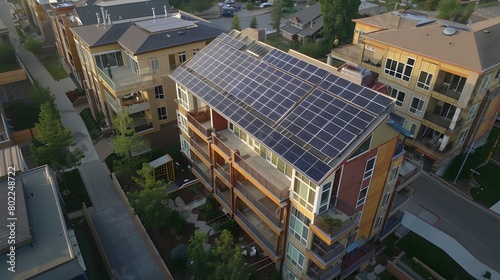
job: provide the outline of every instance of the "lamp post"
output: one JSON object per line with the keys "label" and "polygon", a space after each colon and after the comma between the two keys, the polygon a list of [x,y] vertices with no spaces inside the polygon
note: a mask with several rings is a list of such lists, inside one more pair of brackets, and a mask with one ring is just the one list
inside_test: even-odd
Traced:
{"label": "lamp post", "polygon": [[474,146],[475,141],[473,141],[471,146],[468,151],[466,156],[459,170],[453,183],[456,184],[456,183],[461,172],[470,153]]}

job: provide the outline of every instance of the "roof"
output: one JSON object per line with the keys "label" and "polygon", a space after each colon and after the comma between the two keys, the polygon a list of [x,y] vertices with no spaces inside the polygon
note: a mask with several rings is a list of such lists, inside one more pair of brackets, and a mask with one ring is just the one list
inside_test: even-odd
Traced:
{"label": "roof", "polygon": [[[214,38],[224,32],[220,27],[201,21],[188,21],[178,18],[170,17],[164,18],[152,19],[141,21],[107,25],[100,24],[99,26],[91,25],[72,27],[73,33],[87,43],[90,47],[94,47],[108,44],[117,43],[134,54],[138,54],[195,42],[202,41]],[[155,22],[158,26],[163,25],[158,30],[151,27],[151,22]],[[189,22],[189,25],[180,25],[180,22]],[[155,31],[154,33],[147,29]]]}
{"label": "roof", "polygon": [[[8,243],[10,232],[9,228],[7,227],[11,222],[15,222],[15,239],[17,247],[20,247],[31,243],[32,239],[26,205],[25,198],[25,194],[22,180],[15,180],[16,176],[12,176],[14,180],[10,180],[0,184],[0,199],[5,202],[5,207],[0,208],[0,255],[10,252],[10,244]],[[15,211],[11,213],[16,215],[11,215],[6,206],[8,205],[9,197],[15,198]],[[12,191],[16,195],[12,196]],[[10,182],[14,184],[9,184]]]}
{"label": "roof", "polygon": [[234,31],[228,35],[222,34],[199,53],[171,73],[170,77],[187,88],[193,94],[209,105],[215,111],[240,127],[311,180],[318,184],[327,178],[337,167],[373,129],[383,121],[392,107],[393,99],[339,77],[333,73],[276,49],[241,37]]}
{"label": "roof", "polygon": [[[323,26],[323,22],[319,4],[316,4],[301,10],[291,16],[289,21],[285,25],[280,28],[281,30],[293,35],[299,35],[305,37],[310,36],[314,34],[320,30]],[[295,18],[299,20],[303,27],[302,29],[292,26],[291,22]],[[315,22],[311,28],[311,21]]]}
{"label": "roof", "polygon": [[169,162],[173,160],[172,159],[168,154],[149,162],[151,163],[148,164],[154,168],[156,168]]}
{"label": "roof", "polygon": [[23,157],[21,151],[17,145],[0,150],[0,178],[7,176],[12,170],[13,167],[16,172],[25,170],[25,165]]}
{"label": "roof", "polygon": [[437,21],[435,20],[437,19],[429,18],[426,15],[419,12],[408,10],[404,10],[402,11],[395,11],[391,12],[363,18],[353,19],[353,22],[361,23],[366,25],[370,25],[382,29],[400,29],[421,26]]}
{"label": "roof", "polygon": [[[456,31],[454,35],[449,36],[444,34],[444,29],[451,23],[439,21],[419,27],[404,29],[387,30],[365,34],[363,37],[383,43],[397,48],[462,67],[477,72],[481,73],[499,64],[500,64],[500,52],[498,52],[498,46],[500,46],[500,17],[483,21],[468,26],[454,23],[452,26]],[[432,48],[428,47],[432,44]]]}
{"label": "roof", "polygon": [[[16,177],[16,181],[23,181],[24,194],[16,194],[16,202],[20,203],[24,198],[29,219],[29,224],[34,241],[31,246],[17,247],[15,252],[16,256],[16,273],[14,274],[6,269],[0,270],[0,279],[50,279],[67,279],[71,279],[83,273],[83,269],[79,266],[74,266],[75,256],[73,249],[77,246],[71,242],[60,203],[58,187],[54,177],[48,166],[42,166],[24,173]],[[0,255],[0,262],[6,264],[8,255]],[[71,266],[74,269],[63,269],[67,266]],[[16,185],[16,192],[19,191]],[[0,229],[3,232],[5,228]],[[4,211],[4,207],[0,211]]]}

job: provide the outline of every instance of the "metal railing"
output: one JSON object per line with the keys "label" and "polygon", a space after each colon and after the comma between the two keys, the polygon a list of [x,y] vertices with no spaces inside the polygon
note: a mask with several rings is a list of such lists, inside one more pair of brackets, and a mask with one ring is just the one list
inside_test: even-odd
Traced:
{"label": "metal railing", "polygon": [[228,199],[219,189],[215,188],[215,193],[216,197],[220,198],[226,206],[227,208],[231,209],[231,205]]}
{"label": "metal railing", "polygon": [[275,215],[265,206],[250,193],[245,188],[238,180],[236,183],[236,189],[256,208],[267,218],[275,225],[278,226],[279,224],[279,220],[277,216]]}
{"label": "metal railing", "polygon": [[235,214],[238,219],[240,219],[244,226],[248,228],[249,232],[255,236],[267,249],[275,255],[276,255],[276,247],[266,238],[264,236],[248,219],[239,209],[237,209]]}
{"label": "metal railing", "polygon": [[409,200],[410,200],[414,193],[414,189],[407,186],[408,187],[404,187],[409,190],[406,193],[405,189],[402,190],[403,194],[397,193],[393,203],[390,210],[390,213],[394,212],[396,210],[403,204]]}
{"label": "metal railing", "polygon": [[[337,198],[336,198],[331,201],[329,209],[326,212],[319,215],[315,213],[314,225],[318,226],[321,230],[328,234],[333,239],[337,238],[337,237],[355,227],[359,222],[360,217],[360,213],[353,207],[347,203]],[[349,218],[336,224],[331,224],[331,218],[336,218],[333,216],[331,216],[330,211],[338,211],[342,212],[348,216]]]}
{"label": "metal railing", "polygon": [[217,163],[215,165],[215,170],[224,178],[229,182],[231,182],[230,178],[230,174],[226,169],[225,167],[227,167],[228,170],[229,165],[227,164],[226,166],[222,166]]}
{"label": "metal railing", "polygon": [[272,193],[276,197],[281,200],[283,200],[289,197],[289,189],[287,188],[281,189],[271,182],[265,178],[265,176],[255,169],[249,164],[238,154],[234,154],[234,162],[250,175],[253,178],[258,181],[261,185]]}
{"label": "metal railing", "polygon": [[[127,86],[132,86],[139,85],[145,82],[152,82],[153,80],[151,72],[149,68],[139,69],[137,74],[125,66],[120,66],[120,68],[125,68],[128,70],[122,69],[119,71],[114,70],[115,68],[111,69],[113,75],[116,79],[114,82],[110,75],[105,73],[105,71],[97,67],[99,77],[111,88],[116,91]],[[129,73],[123,73],[127,71]]]}
{"label": "metal railing", "polygon": [[365,263],[370,260],[370,258],[374,256],[375,254],[375,250],[373,249],[368,249],[364,252],[367,253],[364,255],[359,259],[351,265],[343,270],[340,277],[341,279],[345,279],[348,276],[355,271]]}
{"label": "metal railing", "polygon": [[192,138],[190,138],[190,144],[198,153],[202,155],[202,157],[210,163],[211,162],[210,157],[208,151],[208,145],[206,142],[205,145],[206,147],[204,148],[199,144]]}
{"label": "metal railing", "polygon": [[[430,112],[426,112],[424,116],[424,120],[425,119],[440,126],[444,127],[449,130],[451,130],[450,125],[452,124],[452,120],[438,115]],[[453,130],[461,126],[461,124],[463,120],[463,118],[461,118],[457,120],[455,127]]]}
{"label": "metal railing", "polygon": [[383,239],[387,237],[397,226],[401,224],[402,219],[404,215],[404,213],[403,212],[399,212],[393,215],[394,216],[389,217],[386,223],[380,236],[380,239]]}
{"label": "metal railing", "polygon": [[213,144],[217,147],[224,153],[229,157],[231,157],[231,149],[226,145],[215,135],[216,136],[212,137],[213,141]]}
{"label": "metal railing", "polygon": [[460,98],[461,92],[457,90],[455,90],[449,89],[449,86],[443,83],[444,84],[438,84],[434,87],[434,91],[457,100]]}
{"label": "metal railing", "polygon": [[214,130],[213,128],[205,128],[196,118],[200,119],[199,115],[203,116],[202,121],[210,120],[210,116],[208,115],[207,117],[207,112],[209,115],[209,110],[208,106],[205,106],[205,107],[190,111],[186,115],[188,122],[192,124],[196,129],[208,138]]}
{"label": "metal railing", "polygon": [[407,173],[403,176],[399,176],[397,182],[397,191],[401,190],[404,187],[406,182],[407,182],[418,175],[419,174],[420,174],[422,167],[423,166],[419,165],[411,171]]}
{"label": "metal railing", "polygon": [[310,251],[314,255],[319,259],[326,265],[330,262],[331,262],[343,256],[346,251],[345,247],[340,243],[338,242],[334,243],[334,247],[330,246],[323,242],[317,243],[318,242],[313,242],[312,247]]}
{"label": "metal railing", "polygon": [[204,181],[210,186],[212,186],[210,176],[205,173],[198,165],[197,163],[192,163],[192,169],[194,169],[199,176],[201,176]]}
{"label": "metal railing", "polygon": [[308,269],[308,271],[306,275],[309,279],[314,280],[329,280],[334,278],[339,274],[341,270],[341,266],[340,264],[338,265],[329,267],[324,270],[323,270],[315,264],[312,264]]}

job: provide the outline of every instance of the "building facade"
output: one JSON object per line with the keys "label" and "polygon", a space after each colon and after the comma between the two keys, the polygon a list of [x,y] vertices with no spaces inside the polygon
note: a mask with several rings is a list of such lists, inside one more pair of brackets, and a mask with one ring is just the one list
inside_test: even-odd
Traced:
{"label": "building facade", "polygon": [[419,154],[423,155],[425,170],[437,172],[443,170],[455,156],[466,151],[468,147],[484,145],[499,109],[500,57],[495,46],[500,45],[500,37],[491,35],[500,31],[500,18],[475,23],[469,26],[433,19],[412,11],[401,11],[355,20],[356,25],[353,37],[354,44],[339,47],[332,50],[329,58],[349,61],[379,74],[379,80],[391,86],[389,93],[396,101],[395,112],[390,118],[414,135],[404,142]]}
{"label": "building facade", "polygon": [[261,253],[271,259],[286,279],[342,279],[365,267],[374,254],[373,241],[383,238],[395,230],[400,223],[402,210],[413,194],[413,189],[404,185],[418,174],[420,167],[408,161],[403,150],[398,148],[398,132],[386,123],[394,103],[393,99],[339,77],[332,72],[332,67],[299,55],[287,54],[232,31],[229,35],[222,34],[196,56],[172,72],[170,76],[176,82],[181,149],[190,162],[193,172],[227,212],[258,245]]}
{"label": "building facade", "polygon": [[142,135],[160,131],[163,127],[168,127],[161,137],[173,136],[176,142],[169,142],[170,146],[178,141],[173,135],[177,134],[176,123],[175,83],[167,76],[170,72],[198,52],[223,31],[203,21],[189,21],[174,17],[163,17],[147,20],[114,24],[109,17],[102,24],[73,27],[72,29],[79,58],[82,64],[84,83],[93,115],[103,113],[109,126],[117,114],[123,114],[126,110],[133,119],[132,126],[136,132]]}

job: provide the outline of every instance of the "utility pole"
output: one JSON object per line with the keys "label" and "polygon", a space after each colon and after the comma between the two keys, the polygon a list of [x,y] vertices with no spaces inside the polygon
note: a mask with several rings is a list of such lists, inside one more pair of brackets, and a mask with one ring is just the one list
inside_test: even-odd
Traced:
{"label": "utility pole", "polygon": [[475,141],[473,141],[471,146],[468,151],[466,156],[459,170],[453,183],[456,184],[456,183],[461,172],[470,153],[474,146]]}

